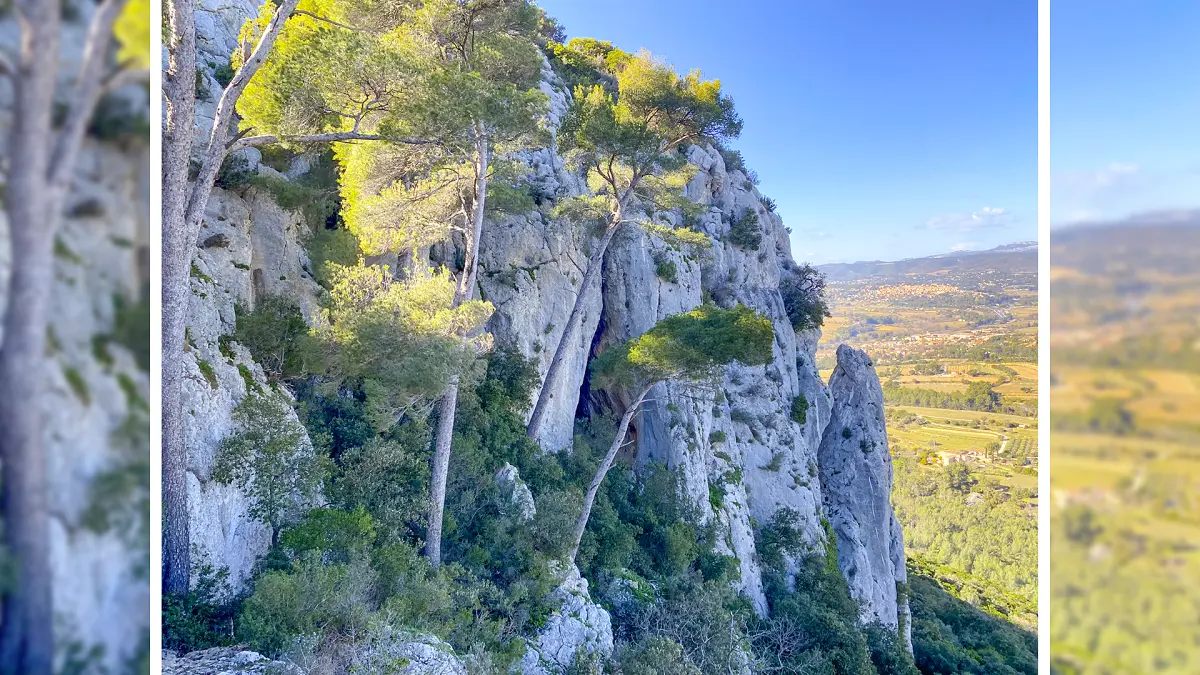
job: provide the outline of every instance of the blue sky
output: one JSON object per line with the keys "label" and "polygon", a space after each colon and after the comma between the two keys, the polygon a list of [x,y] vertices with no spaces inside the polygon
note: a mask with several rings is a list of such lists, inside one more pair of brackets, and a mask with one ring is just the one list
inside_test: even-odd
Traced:
{"label": "blue sky", "polygon": [[778,211],[792,230],[792,249],[796,259],[818,263],[914,257],[963,248],[982,248],[1037,238],[1037,3],[1032,0],[806,0],[799,2],[748,0],[733,4],[708,0],[542,0],[538,3],[561,21],[570,36],[606,39],[631,52],[644,47],[684,71],[699,67],[706,76],[720,78],[746,123],[742,137],[733,143],[761,179],[760,190],[777,201]]}
{"label": "blue sky", "polygon": [[1200,4],[1189,0],[1138,2],[1123,0],[1054,0],[1051,4],[1051,222],[1054,227],[1089,220],[1112,220],[1147,211],[1200,208]]}

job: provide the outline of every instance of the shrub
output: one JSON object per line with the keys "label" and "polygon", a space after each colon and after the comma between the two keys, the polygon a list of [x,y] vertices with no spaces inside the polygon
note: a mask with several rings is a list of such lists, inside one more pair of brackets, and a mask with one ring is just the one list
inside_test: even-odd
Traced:
{"label": "shrub", "polygon": [[226,190],[235,190],[249,185],[257,174],[249,168],[249,162],[245,157],[239,154],[227,156],[221,165],[214,183],[215,186]]}
{"label": "shrub", "polygon": [[221,63],[214,68],[213,73],[214,78],[222,88],[227,87],[231,81],[235,73],[234,69],[227,63]]}
{"label": "shrub", "polygon": [[366,552],[376,539],[376,529],[371,517],[365,509],[359,508],[353,511],[348,511],[326,508],[318,508],[309,512],[302,521],[282,534],[280,544],[285,548],[300,556],[310,552],[322,552],[324,561],[348,562],[353,558]]}
{"label": "shrub", "polygon": [[821,327],[825,318],[831,315],[825,296],[826,277],[807,263],[801,266],[789,265],[781,276],[779,288],[787,314],[794,329],[798,331]]}
{"label": "shrub", "polygon": [[392,439],[372,438],[364,445],[345,451],[340,458],[340,469],[332,482],[330,498],[348,509],[361,509],[370,514],[388,541],[419,533],[424,524],[428,502],[429,465],[425,455],[430,439],[427,426],[413,422],[398,426]]}
{"label": "shrub", "polygon": [[666,253],[656,252],[653,257],[656,267],[656,274],[659,278],[671,283],[678,283],[676,262],[670,260]]}
{"label": "shrub", "polygon": [[162,617],[163,647],[181,653],[231,644],[232,640],[230,629],[235,612],[228,586],[228,570],[215,568],[199,555],[194,555],[193,588],[185,597],[168,594],[163,595]]}
{"label": "shrub", "polygon": [[684,655],[683,648],[678,642],[665,636],[643,636],[635,642],[623,644],[617,650],[615,655],[614,672],[618,675],[657,675],[661,673],[675,673],[679,675],[702,675],[700,671],[693,662]]}
{"label": "shrub", "polygon": [[314,340],[309,337],[309,329],[296,303],[290,299],[279,295],[267,295],[258,299],[253,311],[240,304],[236,308],[236,327],[234,338],[248,349],[270,379],[276,380],[289,379],[307,373],[306,361],[315,361],[317,352]]}
{"label": "shrub", "polygon": [[805,425],[807,418],[807,412],[809,407],[809,403],[806,397],[802,394],[798,394],[792,401],[790,413],[791,419],[798,424]]}
{"label": "shrub", "polygon": [[737,247],[749,250],[757,251],[762,242],[762,233],[757,212],[753,209],[747,209],[743,214],[731,223],[727,241]]}
{"label": "shrub", "polygon": [[239,431],[224,439],[219,447],[212,475],[217,482],[236,485],[252,499],[249,516],[269,525],[272,530],[272,544],[277,543],[281,529],[299,520],[303,506],[315,493],[322,480],[325,467],[306,445],[304,428],[291,416],[291,410],[284,401],[271,394],[248,394],[233,411],[233,419]]}
{"label": "shrub", "polygon": [[245,602],[237,622],[239,640],[244,641],[255,650],[276,657],[297,637],[304,635],[350,633],[363,628],[366,623],[376,574],[361,558],[350,564],[325,565],[316,553],[304,556],[290,571],[270,571],[258,578],[253,593]]}

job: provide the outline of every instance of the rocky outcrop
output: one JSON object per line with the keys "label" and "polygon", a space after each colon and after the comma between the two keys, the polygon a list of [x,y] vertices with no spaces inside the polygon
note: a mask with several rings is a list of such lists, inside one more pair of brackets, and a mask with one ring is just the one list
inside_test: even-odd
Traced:
{"label": "rocky outcrop", "polygon": [[611,656],[614,646],[610,613],[606,609],[591,601],[587,580],[582,577],[577,567],[573,565],[557,571],[562,579],[552,598],[561,605],[548,619],[535,638],[529,641],[526,652],[518,667],[520,675],[561,675],[569,669],[579,655],[585,653],[598,654],[606,658]]}
{"label": "rocky outcrop", "polygon": [[841,344],[837,351],[837,365],[830,379],[833,402],[830,422],[820,446],[819,466],[827,516],[836,535],[839,566],[847,580],[853,597],[860,602],[863,622],[878,622],[901,629],[905,642],[911,648],[909,610],[902,590],[907,581],[902,531],[890,503],[893,475],[892,462],[886,435],[882,389],[871,360],[865,352]]}
{"label": "rocky outcrop", "polygon": [[162,656],[162,675],[301,675],[302,671],[294,665],[269,659],[256,652],[230,647],[217,647],[188,653],[180,656],[169,650],[164,650]]}
{"label": "rocky outcrop", "polygon": [[372,627],[366,640],[361,644],[355,645],[348,672],[368,674],[379,673],[393,673],[397,675],[467,675],[468,671],[462,662],[458,659],[450,645],[433,636],[414,633],[386,625]]}
{"label": "rocky outcrop", "polygon": [[532,492],[527,485],[521,478],[517,468],[506,462],[496,473],[494,477],[502,492],[508,499],[507,506],[518,519],[523,522],[531,521],[537,514],[536,506]]}

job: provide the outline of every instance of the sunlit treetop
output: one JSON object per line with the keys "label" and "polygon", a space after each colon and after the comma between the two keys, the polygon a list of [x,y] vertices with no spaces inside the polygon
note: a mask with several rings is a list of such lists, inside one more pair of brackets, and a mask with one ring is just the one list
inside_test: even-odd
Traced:
{"label": "sunlit treetop", "polygon": [[150,67],[150,0],[128,0],[114,24],[114,35],[118,44],[117,60],[127,67],[144,69]]}
{"label": "sunlit treetop", "polygon": [[608,348],[593,361],[593,372],[602,384],[627,386],[646,385],[669,379],[701,380],[713,375],[719,367],[735,362],[753,366],[768,363],[773,357],[774,330],[771,320],[740,304],[730,309],[723,309],[711,304],[705,304],[691,311],[666,317],[641,336]]}

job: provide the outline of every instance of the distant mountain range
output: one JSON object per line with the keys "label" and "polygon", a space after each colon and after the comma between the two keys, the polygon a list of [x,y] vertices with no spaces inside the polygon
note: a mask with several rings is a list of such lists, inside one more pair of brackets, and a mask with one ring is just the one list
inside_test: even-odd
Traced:
{"label": "distant mountain range", "polygon": [[1111,221],[1083,223],[1052,229],[1050,235],[1051,266],[1055,268],[1072,268],[1094,274],[1116,274],[1128,276],[1134,270],[1157,270],[1171,274],[1193,276],[1200,267],[1200,210],[1174,210],[1149,212]]}
{"label": "distant mountain range", "polygon": [[890,277],[898,278],[914,274],[931,274],[952,269],[962,271],[982,271],[994,269],[1010,273],[1015,272],[1037,273],[1038,244],[1035,240],[1007,244],[983,251],[965,250],[897,261],[863,261],[851,263],[836,263],[816,266],[819,270],[825,273],[828,280],[833,282],[850,281],[867,278]]}

